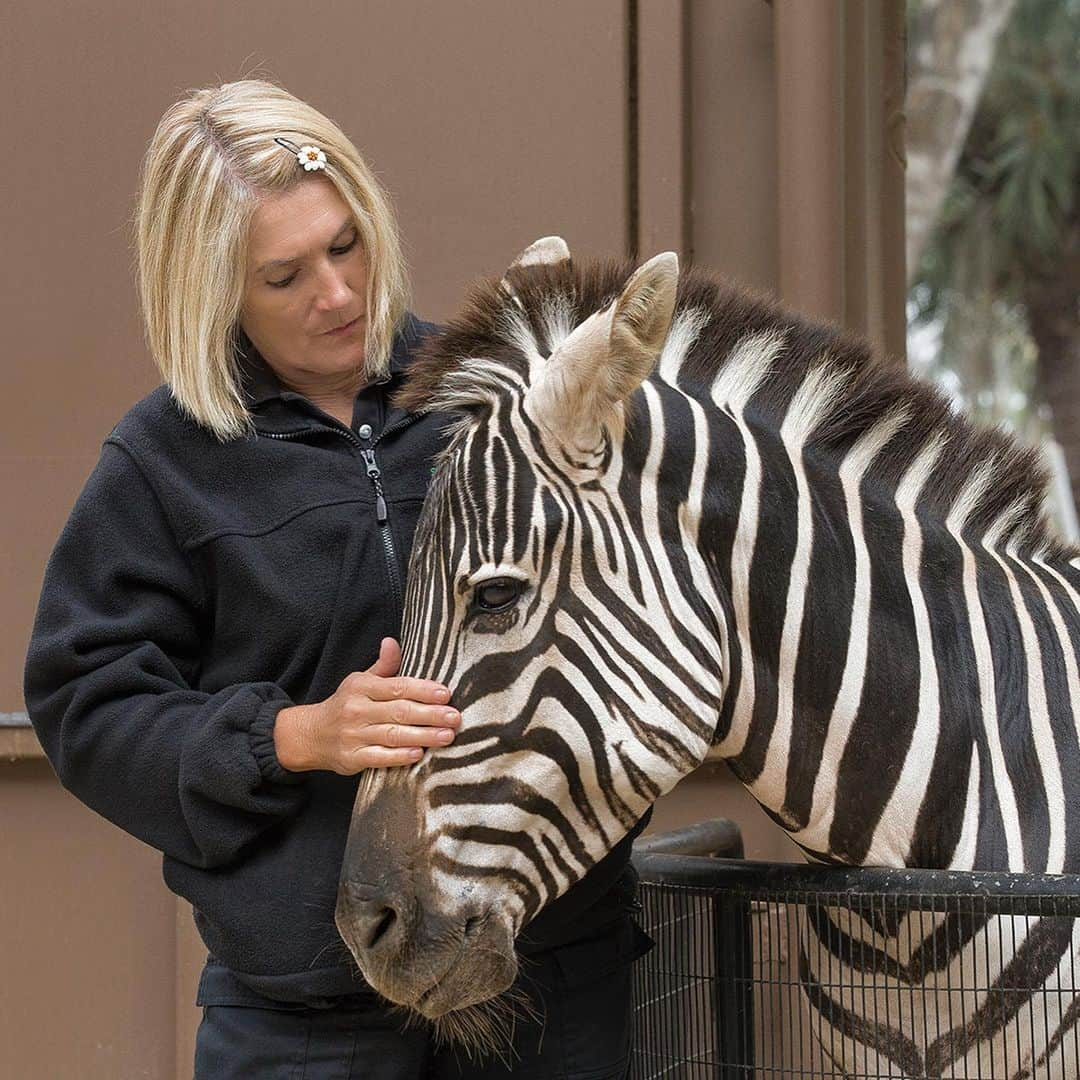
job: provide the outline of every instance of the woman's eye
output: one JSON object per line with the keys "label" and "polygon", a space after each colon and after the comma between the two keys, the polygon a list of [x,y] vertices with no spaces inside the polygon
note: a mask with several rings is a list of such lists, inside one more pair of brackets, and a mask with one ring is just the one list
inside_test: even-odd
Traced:
{"label": "woman's eye", "polygon": [[518,599],[523,591],[524,583],[515,579],[494,579],[476,587],[474,594],[476,607],[481,611],[490,613],[504,610],[512,606]]}
{"label": "woman's eye", "polygon": [[[331,248],[330,251],[332,255],[343,255],[348,253],[356,246],[357,238],[354,238],[347,246],[340,248]],[[276,282],[268,282],[272,287],[279,288],[284,288],[291,284],[296,276],[296,271],[284,280]]]}

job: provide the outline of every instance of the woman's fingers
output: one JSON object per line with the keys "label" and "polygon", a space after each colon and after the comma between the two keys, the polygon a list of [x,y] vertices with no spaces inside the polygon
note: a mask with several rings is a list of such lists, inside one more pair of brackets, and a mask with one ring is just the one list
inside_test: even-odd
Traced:
{"label": "woman's fingers", "polygon": [[374,724],[365,726],[362,732],[364,741],[347,750],[348,772],[358,771],[365,768],[379,768],[413,764],[421,759],[425,747],[447,746],[454,738],[454,732],[447,728],[417,727],[393,724]]}
{"label": "woman's fingers", "polygon": [[392,639],[384,639],[379,661],[368,670],[348,674],[333,696],[320,706],[329,710],[320,734],[331,748],[323,757],[334,771],[347,775],[369,768],[379,768],[413,764],[422,757],[424,748],[444,746],[450,743],[461,723],[460,713],[449,705],[450,692],[447,687],[434,681],[400,676],[394,673],[400,656]]}
{"label": "woman's fingers", "polygon": [[459,713],[451,708],[423,704],[413,701],[402,700],[390,702],[366,702],[354,712],[354,717],[367,725],[379,725],[392,724],[402,726],[444,727],[457,728],[460,724],[461,718]]}
{"label": "woman's fingers", "polygon": [[446,727],[425,727],[391,723],[366,725],[360,734],[364,744],[394,748],[407,747],[422,747],[441,746],[449,744],[454,736],[454,731]]}
{"label": "woman's fingers", "polygon": [[366,672],[381,677],[390,677],[396,675],[400,666],[401,657],[400,644],[393,638],[388,637],[381,639],[379,655],[374,664]]}
{"label": "woman's fingers", "polygon": [[416,747],[395,748],[377,745],[365,745],[354,748],[349,755],[349,767],[335,770],[348,776],[367,768],[386,768],[414,764],[423,756],[423,749]]}
{"label": "woman's fingers", "polygon": [[443,685],[433,681],[402,676],[384,677],[363,673],[364,678],[357,688],[373,701],[396,701],[407,700],[435,705],[448,703],[450,696],[449,689]]}

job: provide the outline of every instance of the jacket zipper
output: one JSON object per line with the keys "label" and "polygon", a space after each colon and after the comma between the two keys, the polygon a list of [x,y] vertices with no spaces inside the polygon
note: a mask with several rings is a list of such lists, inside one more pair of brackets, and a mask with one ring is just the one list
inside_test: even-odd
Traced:
{"label": "jacket zipper", "polygon": [[380,478],[381,474],[376,462],[373,442],[371,448],[360,450],[365,461],[367,474],[373,483],[376,496],[376,518],[379,525],[390,578],[392,592],[398,611],[402,610],[403,606],[397,561],[388,520],[387,510]]}
{"label": "jacket zipper", "polygon": [[[409,425],[414,418],[410,417],[382,431],[366,449],[354,434],[343,426],[325,425],[327,429],[345,438],[359,449],[365,463],[366,472],[372,483],[376,498],[375,507],[393,599],[399,614],[403,611],[402,589],[397,559],[390,527],[384,489],[381,480],[381,471],[376,463],[374,447],[385,436]],[[281,433],[258,431],[259,436],[285,440],[302,438],[316,429],[308,428],[300,431]]]}

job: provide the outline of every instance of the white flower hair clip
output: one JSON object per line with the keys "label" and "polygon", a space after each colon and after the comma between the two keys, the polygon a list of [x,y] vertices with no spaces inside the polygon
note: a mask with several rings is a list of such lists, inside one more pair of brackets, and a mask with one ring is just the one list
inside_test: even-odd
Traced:
{"label": "white flower hair clip", "polygon": [[298,163],[307,171],[318,170],[325,170],[327,160],[324,151],[320,148],[311,144],[298,147],[289,140],[279,137],[275,137],[274,141],[296,155]]}

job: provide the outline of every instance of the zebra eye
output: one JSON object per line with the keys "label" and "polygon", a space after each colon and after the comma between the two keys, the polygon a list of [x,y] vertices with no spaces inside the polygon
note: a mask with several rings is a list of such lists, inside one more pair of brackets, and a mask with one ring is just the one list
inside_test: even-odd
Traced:
{"label": "zebra eye", "polygon": [[515,604],[522,592],[524,583],[514,578],[497,578],[479,584],[474,591],[474,599],[476,607],[481,611],[489,613],[503,611]]}

